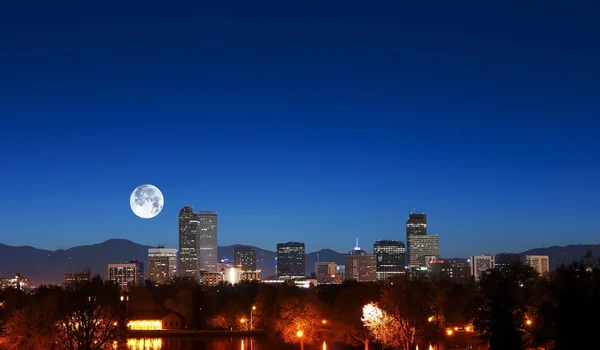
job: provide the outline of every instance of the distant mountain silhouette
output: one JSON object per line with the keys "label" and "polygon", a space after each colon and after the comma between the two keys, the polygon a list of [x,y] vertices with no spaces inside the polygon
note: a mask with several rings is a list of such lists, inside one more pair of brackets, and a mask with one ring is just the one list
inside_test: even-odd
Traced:
{"label": "distant mountain silhouette", "polygon": [[[64,272],[75,272],[90,268],[93,274],[99,274],[106,278],[108,263],[126,261],[134,259],[144,262],[147,270],[147,255],[149,246],[141,245],[125,239],[111,239],[98,244],[79,246],[64,250],[50,251],[27,246],[11,246],[0,244],[0,277],[9,277],[19,273],[28,278],[33,285],[45,283],[62,283]],[[562,263],[568,263],[581,259],[589,249],[596,257],[600,257],[600,245],[571,245],[564,247],[554,246],[546,248],[536,248],[519,254],[525,260],[525,255],[548,255],[550,259],[550,269],[554,269]],[[328,249],[306,254],[306,271],[307,275],[314,272],[314,265],[316,261],[343,263],[345,254]],[[274,274],[276,252],[254,247],[257,258],[257,268],[262,270],[263,278]],[[233,250],[236,245],[218,247],[218,253],[219,259],[226,258],[233,260]],[[465,259],[457,258],[456,260],[465,261]]]}

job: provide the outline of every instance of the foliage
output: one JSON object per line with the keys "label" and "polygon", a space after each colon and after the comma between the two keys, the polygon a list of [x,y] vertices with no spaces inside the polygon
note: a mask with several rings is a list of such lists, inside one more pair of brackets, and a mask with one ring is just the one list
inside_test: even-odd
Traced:
{"label": "foliage", "polygon": [[[296,343],[302,341],[307,344],[315,343],[318,339],[323,327],[322,320],[322,314],[319,310],[317,300],[310,296],[303,296],[301,297],[294,297],[283,302],[280,309],[279,316],[274,322],[274,329],[286,343]],[[302,332],[302,336],[298,337],[298,332]]]}

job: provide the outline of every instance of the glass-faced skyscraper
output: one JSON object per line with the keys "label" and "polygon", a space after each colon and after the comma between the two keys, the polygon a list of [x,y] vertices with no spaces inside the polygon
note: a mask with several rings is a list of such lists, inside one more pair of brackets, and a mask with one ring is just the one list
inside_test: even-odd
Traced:
{"label": "glass-faced skyscraper", "polygon": [[242,270],[247,271],[252,271],[256,270],[256,254],[252,247],[248,246],[235,246],[234,249],[234,262],[236,266],[241,266]]}
{"label": "glass-faced skyscraper", "polygon": [[289,242],[285,243],[277,243],[277,277],[296,278],[305,277],[305,244],[298,242]]}
{"label": "glass-faced skyscraper", "polygon": [[202,211],[198,213],[200,245],[199,252],[199,270],[202,272],[218,272],[217,238],[217,212]]}
{"label": "glass-faced skyscraper", "polygon": [[379,240],[374,243],[373,251],[377,258],[376,270],[377,272],[377,280],[382,280],[384,281],[395,275],[401,274],[405,272],[405,255],[406,251],[404,243],[402,242],[391,240]]}
{"label": "glass-faced skyscraper", "polygon": [[425,213],[419,214],[414,213],[410,213],[408,218],[406,222],[406,234],[407,250],[406,254],[407,258],[406,264],[410,266],[414,266],[418,265],[418,257],[413,253],[411,251],[415,243],[411,237],[418,236],[423,236],[427,235],[427,219]]}
{"label": "glass-faced skyscraper", "polygon": [[180,210],[179,217],[179,245],[178,268],[178,275],[181,277],[190,277],[200,281],[199,258],[200,247],[199,226],[199,218],[198,214],[194,213],[192,207],[186,206]]}

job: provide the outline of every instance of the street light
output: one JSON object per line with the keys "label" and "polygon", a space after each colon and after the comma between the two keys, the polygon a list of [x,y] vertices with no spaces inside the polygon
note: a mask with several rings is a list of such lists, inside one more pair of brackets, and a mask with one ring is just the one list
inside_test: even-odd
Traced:
{"label": "street light", "polygon": [[431,316],[427,318],[428,322],[433,322],[434,320],[434,316]]}
{"label": "street light", "polygon": [[250,330],[253,330],[253,311],[257,309],[255,308],[257,307],[253,306],[251,308],[250,317],[251,315],[250,320]]}
{"label": "street light", "polygon": [[327,324],[327,320],[323,319],[322,322],[323,325]]}
{"label": "street light", "polygon": [[303,332],[302,330],[298,330],[296,334],[299,339],[300,339],[301,349],[302,350],[304,350],[303,341]]}
{"label": "street light", "polygon": [[529,327],[532,323],[533,322],[529,319],[528,320],[527,318],[526,323]]}

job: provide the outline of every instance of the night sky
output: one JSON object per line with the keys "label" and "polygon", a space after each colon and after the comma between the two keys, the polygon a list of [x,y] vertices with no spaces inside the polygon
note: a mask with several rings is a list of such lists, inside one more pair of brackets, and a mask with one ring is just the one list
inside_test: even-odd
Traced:
{"label": "night sky", "polygon": [[[122,237],[143,244],[177,247],[177,214],[183,206],[219,212],[218,245],[249,244],[273,250],[278,241],[305,241],[309,252],[326,247],[343,252],[353,248],[356,236],[369,252],[376,238],[405,240],[405,220],[413,208],[428,215],[430,233],[439,233],[442,257],[524,250],[553,245],[600,243],[600,5],[595,1],[539,1],[527,6],[523,1],[418,1],[340,2],[330,1],[226,2],[222,9],[207,4],[141,1],[43,1],[35,8],[27,1],[2,1],[0,11],[0,243],[57,249]],[[162,213],[150,221],[136,217],[129,207],[129,196],[137,185],[151,182],[162,190],[166,199]]]}

